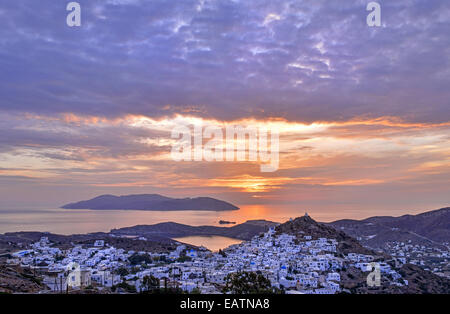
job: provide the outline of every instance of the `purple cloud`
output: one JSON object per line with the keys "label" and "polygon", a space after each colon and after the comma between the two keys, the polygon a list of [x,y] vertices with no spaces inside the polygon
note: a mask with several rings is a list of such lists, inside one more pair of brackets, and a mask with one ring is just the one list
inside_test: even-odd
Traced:
{"label": "purple cloud", "polygon": [[423,0],[381,1],[383,27],[374,29],[365,25],[367,1],[196,1],[182,1],[175,4],[171,1],[88,1],[80,1],[82,9],[82,28],[70,28],[65,25],[65,3],[52,1],[7,1],[0,11],[0,80],[1,110],[48,114],[67,112],[92,115],[118,116],[126,113],[143,114],[155,117],[186,111],[202,116],[223,119],[276,116],[302,121],[348,119],[360,115],[380,116],[391,115],[422,122],[446,122],[450,116],[448,103],[450,79],[449,50],[450,9],[446,0]]}

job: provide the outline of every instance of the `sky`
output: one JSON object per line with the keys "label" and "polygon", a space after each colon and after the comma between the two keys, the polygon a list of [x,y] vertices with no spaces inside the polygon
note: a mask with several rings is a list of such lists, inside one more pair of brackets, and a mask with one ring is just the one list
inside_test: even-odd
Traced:
{"label": "sky", "polygon": [[[362,216],[367,209],[395,215],[409,212],[430,210],[450,205],[450,7],[448,0],[415,0],[381,1],[382,27],[367,27],[366,0],[309,0],[305,1],[233,0],[81,0],[81,27],[67,27],[67,1],[39,0],[3,1],[0,7],[0,195],[0,209],[16,206],[55,206],[104,194],[159,193],[173,197],[212,196],[240,205],[253,204],[291,204],[298,207],[331,211],[335,208],[353,208]],[[278,171],[262,174],[258,162],[239,162],[173,161],[170,154],[172,144],[171,129],[183,125],[237,125],[276,126],[280,133],[280,162]]]}

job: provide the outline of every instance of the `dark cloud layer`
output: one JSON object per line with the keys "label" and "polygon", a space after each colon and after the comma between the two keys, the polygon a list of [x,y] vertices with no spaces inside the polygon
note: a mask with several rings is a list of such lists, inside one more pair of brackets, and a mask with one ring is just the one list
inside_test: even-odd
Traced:
{"label": "dark cloud layer", "polygon": [[184,113],[223,119],[278,116],[301,121],[349,119],[356,116],[397,116],[407,120],[425,122],[449,122],[450,50],[450,6],[447,0],[419,0],[381,1],[383,28],[369,28],[366,24],[366,1],[343,0],[291,1],[231,1],[227,0],[199,1],[80,0],[82,11],[82,28],[70,28],[65,25],[67,1],[29,1],[4,1],[0,8],[0,109],[9,111],[30,112],[48,115],[65,112],[90,115],[117,116],[129,113],[156,116]]}

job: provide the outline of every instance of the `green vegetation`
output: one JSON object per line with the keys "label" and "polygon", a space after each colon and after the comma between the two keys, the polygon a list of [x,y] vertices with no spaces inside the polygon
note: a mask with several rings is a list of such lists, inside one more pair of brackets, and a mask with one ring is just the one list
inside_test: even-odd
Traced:
{"label": "green vegetation", "polygon": [[148,276],[145,276],[143,279],[143,293],[154,293],[160,290],[160,280],[152,275]]}
{"label": "green vegetation", "polygon": [[57,262],[61,261],[66,257],[63,255],[56,255],[55,260]]}
{"label": "green vegetation", "polygon": [[133,286],[125,282],[123,282],[121,283],[111,287],[111,289],[114,293],[115,292],[119,289],[124,290],[126,292],[131,293],[135,293],[137,292],[135,286]]}
{"label": "green vegetation", "polygon": [[197,287],[193,289],[189,294],[201,294],[201,292],[199,288]]}
{"label": "green vegetation", "polygon": [[121,267],[117,269],[116,272],[119,275],[123,277],[129,274],[129,272],[125,267]]}
{"label": "green vegetation", "polygon": [[152,258],[147,254],[133,254],[133,255],[128,258],[128,259],[132,265],[136,265],[144,263],[152,263]]}
{"label": "green vegetation", "polygon": [[254,272],[236,272],[236,273],[227,274],[225,287],[223,289],[223,293],[242,294],[256,294],[273,293],[274,291],[269,280],[261,274],[258,274]]}
{"label": "green vegetation", "polygon": [[192,258],[188,256],[181,256],[175,261],[179,262],[184,263],[182,262],[191,261],[192,259]]}

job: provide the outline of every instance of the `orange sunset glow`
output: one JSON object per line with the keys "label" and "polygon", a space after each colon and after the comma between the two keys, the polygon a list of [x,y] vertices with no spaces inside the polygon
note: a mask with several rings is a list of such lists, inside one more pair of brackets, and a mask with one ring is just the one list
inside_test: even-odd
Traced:
{"label": "orange sunset glow", "polygon": [[[5,176],[23,177],[24,185],[32,187],[36,184],[49,187],[81,185],[85,187],[83,194],[87,197],[109,190],[136,192],[155,191],[177,196],[190,195],[213,195],[224,199],[235,200],[241,205],[252,204],[297,203],[300,208],[321,208],[338,200],[341,208],[349,196],[349,208],[364,207],[364,202],[374,202],[384,209],[393,207],[379,199],[381,193],[391,194],[394,190],[399,192],[392,198],[406,208],[413,209],[419,206],[409,203],[410,193],[417,195],[423,193],[437,203],[446,198],[446,185],[450,172],[450,127],[448,123],[429,124],[423,123],[408,123],[392,117],[373,119],[356,118],[348,121],[325,121],[310,123],[290,121],[278,118],[259,119],[242,119],[234,121],[221,121],[178,114],[172,117],[156,119],[144,116],[129,115],[112,119],[104,117],[83,116],[70,113],[55,117],[27,117],[21,122],[22,128],[39,132],[44,127],[81,139],[108,131],[108,144],[81,143],[76,146],[66,145],[52,147],[29,143],[16,152],[2,153],[3,167],[0,173]],[[205,127],[209,125],[238,125],[262,127],[276,127],[280,135],[280,164],[277,172],[261,173],[257,162],[247,161],[172,161],[170,154],[171,147],[176,140],[171,137],[170,132],[175,126],[181,124],[189,126],[198,125]],[[17,115],[9,119],[20,119]]]}
{"label": "orange sunset glow", "polygon": [[[448,42],[448,7],[442,1],[384,2],[382,22],[377,28],[368,25],[365,3],[334,1],[205,1],[191,0],[168,7],[163,1],[152,1],[143,5],[141,0],[82,1],[84,25],[71,27],[66,26],[64,7],[46,3],[29,5],[29,10],[19,10],[11,3],[0,10],[1,29],[0,102],[0,210],[40,208],[55,209],[66,203],[88,199],[104,194],[160,194],[172,197],[207,196],[230,202],[241,208],[229,218],[240,222],[242,217],[279,219],[308,212],[323,219],[360,218],[376,214],[398,215],[448,206],[450,191],[450,86]],[[211,143],[212,136],[205,136],[186,154],[196,158],[174,158],[173,149],[183,139],[172,136],[175,129],[182,126],[193,132],[215,129],[224,137],[213,146],[217,156],[226,157],[225,151],[236,146],[236,155],[244,152],[245,160],[204,158],[208,152],[195,149]],[[258,129],[258,147],[250,146],[250,135],[227,140],[226,129],[237,127]],[[274,131],[274,148],[279,144],[277,153],[264,158],[262,130]],[[248,205],[259,210],[243,214]],[[45,12],[45,18],[39,18],[31,12]]]}

